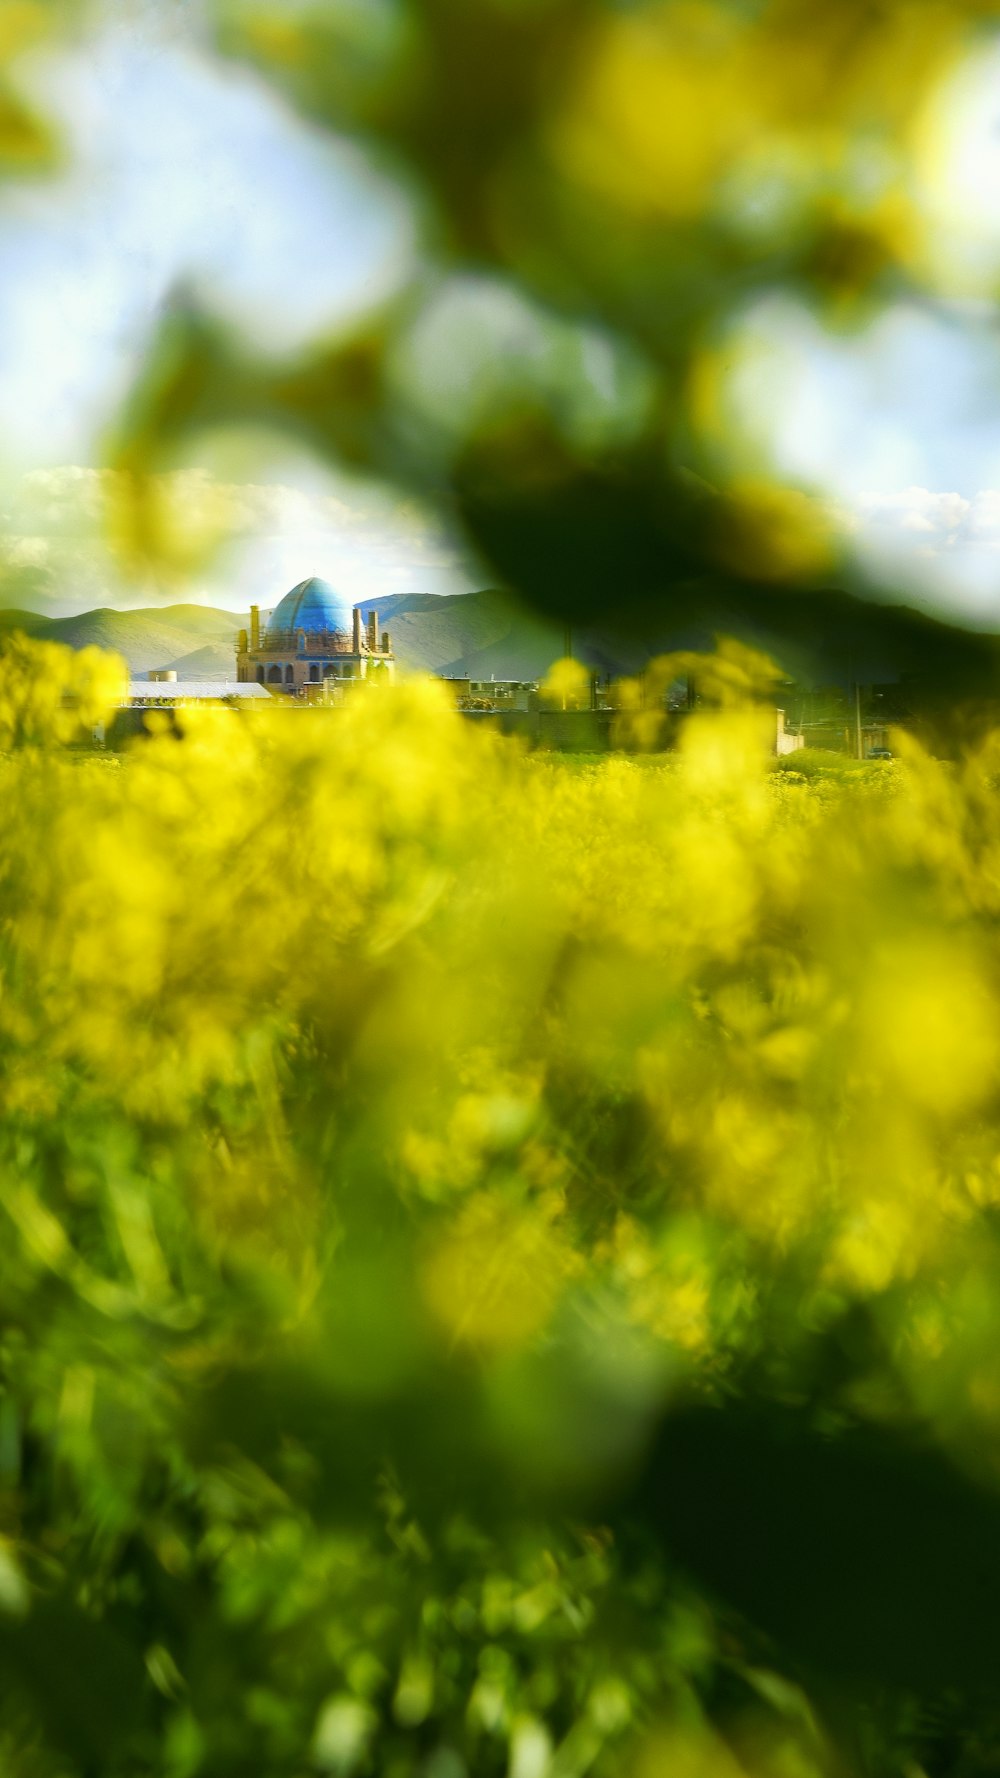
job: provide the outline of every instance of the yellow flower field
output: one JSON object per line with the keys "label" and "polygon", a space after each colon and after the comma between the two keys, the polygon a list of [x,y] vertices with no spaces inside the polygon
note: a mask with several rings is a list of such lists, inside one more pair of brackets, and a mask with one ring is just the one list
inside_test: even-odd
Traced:
{"label": "yellow flower field", "polygon": [[[360,1771],[401,1774],[831,1773],[844,1769],[831,1695],[851,1695],[851,1650],[832,1634],[804,1664],[767,1599],[715,1581],[711,1540],[739,1508],[741,1415],[788,1418],[797,1438],[920,1447],[961,1503],[993,1501],[1000,1473],[1000,1254],[999,743],[947,766],[908,745],[896,763],[812,778],[774,767],[745,711],[693,717],[677,755],[566,763],[487,738],[448,709],[433,683],[413,682],[336,711],[193,712],[121,757],[68,750],[69,708],[93,722],[116,679],[101,660],[48,656],[61,693],[50,711],[25,713],[35,656],[8,654],[0,682],[0,989],[3,1327],[0,1342],[0,1766],[16,1774]],[[662,1443],[735,1427],[705,1544],[671,1513]],[[953,1680],[914,1643],[905,1586],[885,1628],[885,1677],[924,1694]],[[882,1529],[901,1575],[923,1530],[904,1490]],[[920,1756],[922,1723],[883,1697],[877,1732]],[[766,1508],[741,1533],[765,1535]]]}

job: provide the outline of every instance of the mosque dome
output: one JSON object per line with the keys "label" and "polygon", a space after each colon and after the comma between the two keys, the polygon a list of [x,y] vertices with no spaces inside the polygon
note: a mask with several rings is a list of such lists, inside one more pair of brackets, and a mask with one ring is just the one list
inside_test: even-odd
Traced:
{"label": "mosque dome", "polygon": [[351,635],[354,615],[350,603],[327,582],[321,578],[313,576],[301,581],[284,596],[271,614],[267,627],[268,635],[286,634],[301,631],[309,633],[338,631]]}

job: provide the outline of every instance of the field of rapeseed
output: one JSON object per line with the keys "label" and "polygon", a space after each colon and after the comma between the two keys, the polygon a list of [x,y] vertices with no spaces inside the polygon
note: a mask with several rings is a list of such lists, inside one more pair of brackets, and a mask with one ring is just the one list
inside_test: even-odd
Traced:
{"label": "field of rapeseed", "polygon": [[812,1778],[825,1773],[995,1770],[998,1740],[991,1635],[1000,1522],[1000,951],[1000,742],[947,766],[918,751],[838,780],[774,769],[751,710],[693,717],[679,752],[657,765],[624,756],[567,767],[471,731],[425,682],[358,699],[342,711],[192,712],[121,759],[71,751],[70,705],[92,722],[114,690],[113,663],[24,647],[0,678],[0,1676],[0,1770],[25,1778],[335,1773],[526,1778]]}

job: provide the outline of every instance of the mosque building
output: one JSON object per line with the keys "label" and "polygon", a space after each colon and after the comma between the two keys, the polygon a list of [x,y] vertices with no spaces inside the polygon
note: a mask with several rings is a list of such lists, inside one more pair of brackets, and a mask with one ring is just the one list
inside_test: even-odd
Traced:
{"label": "mosque building", "polygon": [[312,576],[293,587],[270,614],[262,631],[258,606],[251,606],[249,632],[240,630],[237,647],[237,681],[258,683],[294,696],[310,697],[308,687],[321,685],[326,681],[356,681],[377,676],[394,676],[395,666],[388,630],[379,634],[377,611],[370,611],[364,625],[360,612],[344,600],[327,581]]}

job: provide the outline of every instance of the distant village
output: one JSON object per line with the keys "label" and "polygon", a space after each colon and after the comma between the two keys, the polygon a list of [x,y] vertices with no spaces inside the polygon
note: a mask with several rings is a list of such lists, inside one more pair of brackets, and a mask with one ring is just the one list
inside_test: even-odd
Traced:
{"label": "distant village", "polygon": [[[259,607],[251,606],[249,627],[239,631],[235,641],[234,678],[181,678],[175,669],[150,669],[145,678],[132,678],[108,739],[111,745],[143,732],[149,709],[168,710],[199,703],[245,704],[278,701],[287,708],[336,707],[362,685],[395,679],[397,666],[390,630],[380,628],[377,609],[352,608],[325,579],[311,577],[295,585],[263,619]],[[621,676],[595,670],[579,676],[584,690],[555,696],[542,679],[437,674],[460,712],[537,745],[581,751],[601,751],[623,744],[623,697]],[[898,685],[836,686],[810,691],[788,682],[773,710],[773,752],[781,757],[808,747],[869,759],[890,757],[889,727],[908,716]],[[680,678],[656,696],[664,720],[658,744],[670,747],[685,716],[700,706],[700,696],[692,680]]]}

